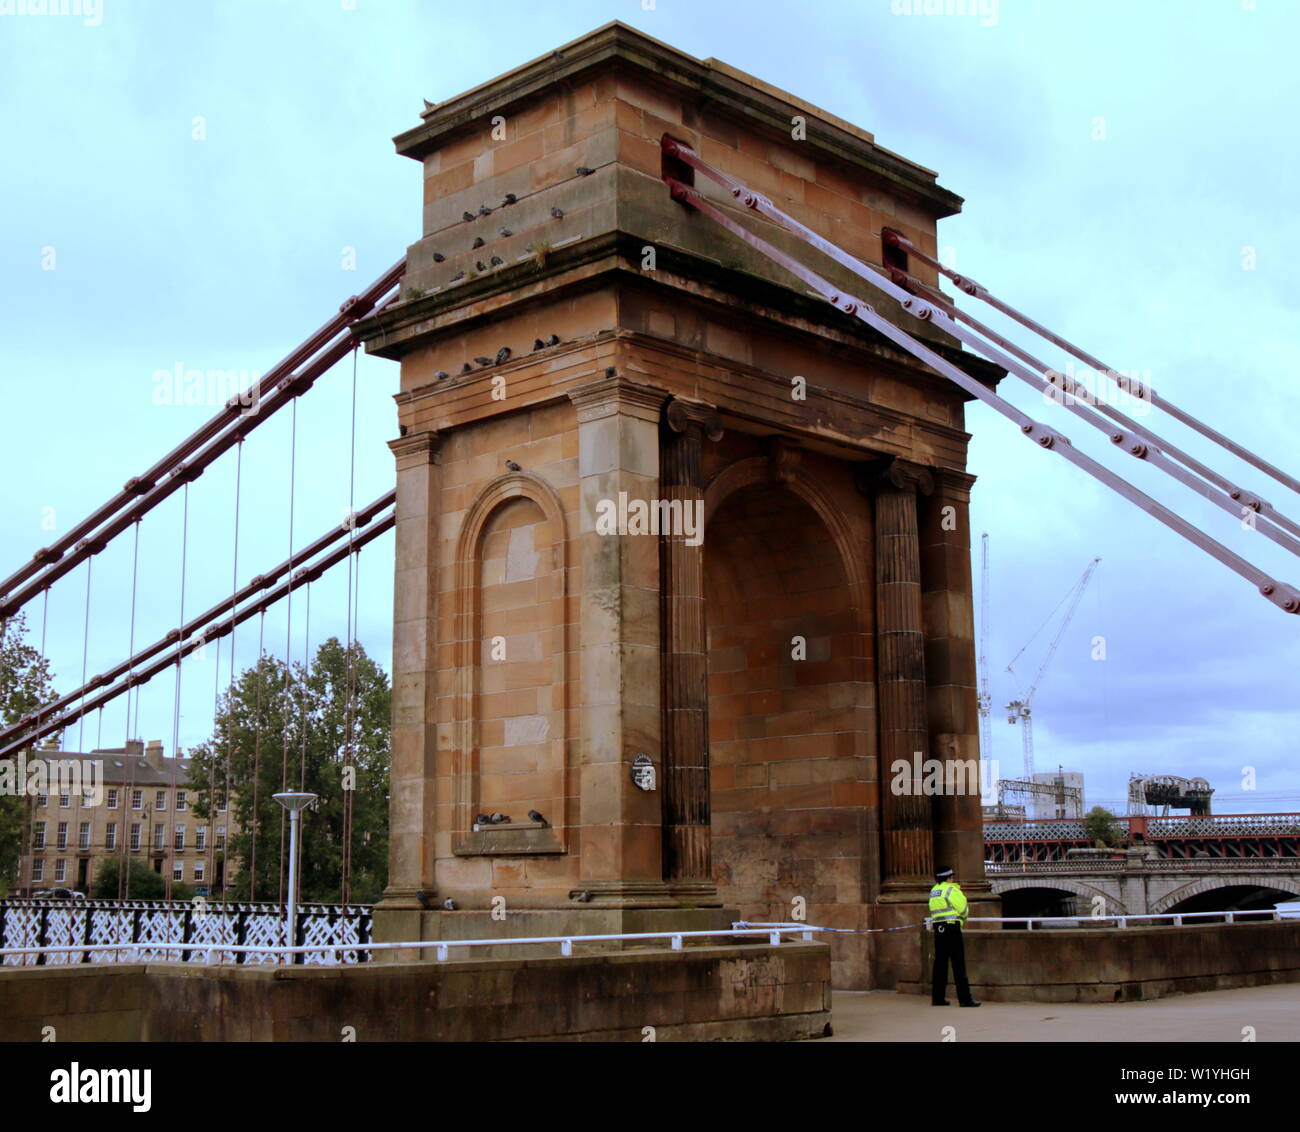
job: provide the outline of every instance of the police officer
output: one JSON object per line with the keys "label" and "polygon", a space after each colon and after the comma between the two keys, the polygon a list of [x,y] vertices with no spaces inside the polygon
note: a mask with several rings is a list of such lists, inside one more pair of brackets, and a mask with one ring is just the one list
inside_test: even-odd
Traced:
{"label": "police officer", "polygon": [[945,1006],[950,1004],[943,998],[947,988],[949,962],[951,961],[954,982],[961,1007],[977,1007],[982,1005],[972,998],[966,972],[962,927],[968,916],[968,901],[955,879],[954,870],[945,866],[935,872],[936,882],[930,893],[929,909],[934,931],[934,960],[932,976],[932,1005]]}

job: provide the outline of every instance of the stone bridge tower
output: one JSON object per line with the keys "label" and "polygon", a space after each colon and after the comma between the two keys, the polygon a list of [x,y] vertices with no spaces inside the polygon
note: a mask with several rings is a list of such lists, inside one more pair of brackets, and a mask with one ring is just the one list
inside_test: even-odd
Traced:
{"label": "stone bridge tower", "polygon": [[[367,350],[399,361],[395,623],[390,885],[375,916],[381,939],[454,938],[711,927],[738,918],[877,928],[920,920],[936,860],[955,864],[975,900],[994,901],[983,876],[980,797],[916,793],[895,761],[978,758],[963,394],[668,194],[660,138],[669,133],[861,259],[882,263],[881,227],[894,227],[933,253],[936,221],[961,205],[927,170],[876,145],[871,134],[716,60],[699,60],[614,23],[424,112],[422,124],[396,138],[398,153],[424,163],[423,236],[411,248],[401,300],[363,325]],[[831,937],[837,986],[890,986],[916,968],[915,933]],[[1001,376],[853,280],[848,286],[985,381]],[[683,522],[665,533],[641,521],[663,500]]]}

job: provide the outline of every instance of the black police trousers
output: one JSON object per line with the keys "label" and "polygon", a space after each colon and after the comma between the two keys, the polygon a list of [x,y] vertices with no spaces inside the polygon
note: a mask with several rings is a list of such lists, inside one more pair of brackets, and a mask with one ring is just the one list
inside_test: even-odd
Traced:
{"label": "black police trousers", "polygon": [[948,982],[948,967],[951,962],[954,983],[959,1002],[963,1003],[972,1002],[972,997],[966,971],[963,937],[960,923],[951,922],[934,924],[934,960],[932,976],[932,1003],[943,1004]]}

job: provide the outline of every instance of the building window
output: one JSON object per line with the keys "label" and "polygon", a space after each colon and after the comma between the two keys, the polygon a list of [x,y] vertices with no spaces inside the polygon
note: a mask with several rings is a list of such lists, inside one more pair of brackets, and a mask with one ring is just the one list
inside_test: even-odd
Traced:
{"label": "building window", "polygon": [[178,851],[183,851],[185,847],[185,826],[181,825],[175,826],[174,841],[174,848]]}
{"label": "building window", "polygon": [[227,811],[227,799],[224,787],[219,791],[217,810],[223,813]]}
{"label": "building window", "polygon": [[185,790],[178,790],[176,796],[176,802],[175,809],[178,811],[185,811],[187,807],[187,794]]}
{"label": "building window", "polygon": [[130,835],[130,849],[137,852],[141,846],[141,834],[142,832],[141,823],[132,823]]}
{"label": "building window", "polygon": [[196,850],[200,852],[204,851],[206,847],[207,831],[207,826],[199,826],[196,830]]}
{"label": "building window", "polygon": [[155,850],[160,850],[164,849],[165,841],[165,826],[160,823],[154,825],[154,830],[153,841]]}
{"label": "building window", "polygon": [[40,859],[33,860],[32,871],[32,881],[38,882],[43,880],[44,868],[44,861]]}
{"label": "building window", "polygon": [[71,802],[71,797],[70,793],[60,793],[59,798],[59,808],[70,808]]}
{"label": "building window", "polygon": [[155,803],[155,811],[162,811],[166,809],[166,791],[160,790],[156,792]]}
{"label": "building window", "polygon": [[117,827],[116,823],[108,823],[106,827],[105,845],[106,849],[111,850],[116,849],[117,833]]}
{"label": "building window", "polygon": [[143,795],[143,790],[132,790],[132,797],[131,808],[138,811],[142,809]]}
{"label": "building window", "polygon": [[95,794],[93,788],[84,785],[81,794],[80,805],[86,807],[93,807]]}
{"label": "building window", "polygon": [[46,808],[48,805],[48,794],[38,794],[37,799],[37,804],[38,808]]}
{"label": "building window", "polygon": [[226,835],[226,826],[218,826],[216,832],[216,836],[215,847],[220,850],[225,849]]}
{"label": "building window", "polygon": [[173,881],[183,881],[183,864],[178,861],[174,863],[172,871],[172,877]]}
{"label": "building window", "polygon": [[66,849],[67,845],[67,838],[68,822],[62,821],[57,824],[56,845],[57,849]]}
{"label": "building window", "polygon": [[201,883],[205,878],[205,861],[199,860],[194,863],[194,880]]}
{"label": "building window", "polygon": [[112,788],[107,791],[107,809],[117,809],[119,800],[119,792],[117,788]]}
{"label": "building window", "polygon": [[78,847],[81,850],[86,850],[90,848],[90,822],[82,822],[79,824]]}
{"label": "building window", "polygon": [[56,860],[55,866],[54,881],[59,882],[65,881],[66,876],[66,860],[62,858]]}
{"label": "building window", "polygon": [[34,826],[33,847],[36,850],[44,850],[46,841],[46,822],[36,822]]}

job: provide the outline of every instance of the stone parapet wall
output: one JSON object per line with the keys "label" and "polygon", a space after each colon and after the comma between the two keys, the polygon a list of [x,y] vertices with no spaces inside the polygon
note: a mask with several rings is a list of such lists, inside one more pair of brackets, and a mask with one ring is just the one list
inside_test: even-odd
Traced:
{"label": "stone parapet wall", "polygon": [[341,1041],[350,1026],[357,1041],[630,1041],[658,1040],[789,1041],[822,1036],[830,1022],[830,961],[824,943],[687,948],[684,954],[659,949],[557,958],[369,965],[357,968],[256,970],[245,968],[197,968],[162,964],[24,969],[0,973],[0,1041],[39,1041],[46,1026],[58,1041]]}
{"label": "stone parapet wall", "polygon": [[[974,996],[984,1001],[1117,1002],[1153,999],[1177,994],[1300,981],[1300,921],[1209,925],[1183,928],[965,931],[964,936],[968,970]],[[929,994],[933,937],[922,929],[920,944],[923,956],[922,977],[899,983],[901,993]]]}

